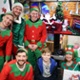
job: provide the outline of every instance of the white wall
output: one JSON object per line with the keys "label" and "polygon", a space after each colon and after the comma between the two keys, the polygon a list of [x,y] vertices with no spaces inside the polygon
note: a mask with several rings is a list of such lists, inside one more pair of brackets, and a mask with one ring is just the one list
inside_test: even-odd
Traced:
{"label": "white wall", "polygon": [[80,44],[80,36],[74,36],[68,35],[68,45],[71,45],[69,44],[74,45],[76,43]]}
{"label": "white wall", "polygon": [[6,0],[6,3],[4,3],[4,0],[0,0],[0,14],[4,13],[2,10],[2,8],[6,9],[6,12],[9,12],[10,10],[9,0]]}

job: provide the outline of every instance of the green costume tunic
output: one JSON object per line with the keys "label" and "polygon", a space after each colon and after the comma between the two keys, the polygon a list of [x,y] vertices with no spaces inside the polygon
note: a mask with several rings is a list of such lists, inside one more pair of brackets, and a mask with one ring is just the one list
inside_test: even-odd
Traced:
{"label": "green costume tunic", "polygon": [[1,72],[4,62],[5,59],[7,61],[10,60],[11,53],[12,49],[12,38],[13,38],[11,30],[7,29],[3,30],[0,30],[0,70]]}
{"label": "green costume tunic", "polygon": [[[77,63],[77,61],[74,61],[69,67],[68,65],[67,67],[66,62],[62,62],[61,67],[62,69],[66,69],[73,70],[75,68],[75,70],[79,70],[78,71],[80,70],[80,66],[78,65],[77,67],[76,65]],[[74,67],[76,66],[76,68]]]}
{"label": "green costume tunic", "polygon": [[[25,20],[20,17],[19,20],[14,20],[12,28],[13,36],[13,43],[15,46],[22,45],[23,45],[23,40],[24,34],[25,24]],[[1,14],[0,17],[0,21],[2,21],[2,16],[3,18],[4,14]]]}
{"label": "green costume tunic", "polygon": [[21,18],[21,23],[14,22],[12,27],[13,37],[13,41],[14,45],[18,46],[19,45],[23,45],[23,39],[24,35],[25,23],[24,19]]}
{"label": "green costume tunic", "polygon": [[16,64],[16,60],[13,60],[11,61],[5,65],[1,73],[0,80],[33,80],[33,69],[31,65],[27,62],[26,63],[24,71],[22,71],[18,68]]}

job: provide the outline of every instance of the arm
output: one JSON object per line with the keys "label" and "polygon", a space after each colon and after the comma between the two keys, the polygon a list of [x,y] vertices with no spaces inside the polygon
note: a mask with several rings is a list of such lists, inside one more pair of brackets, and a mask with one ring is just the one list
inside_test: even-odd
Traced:
{"label": "arm", "polygon": [[0,80],[7,80],[7,79],[9,72],[10,69],[8,65],[5,65],[2,70],[0,74]]}
{"label": "arm", "polygon": [[34,73],[34,80],[44,80],[44,78],[41,73],[37,64],[36,63],[36,67]]}
{"label": "arm", "polygon": [[58,72],[59,74],[58,69],[58,68],[59,67],[55,66],[52,73],[51,78],[52,76],[53,80],[57,80],[58,78]]}
{"label": "arm", "polygon": [[41,38],[39,42],[37,42],[37,46],[40,47],[42,47],[42,43],[43,45],[46,39],[47,35],[46,25],[43,23],[42,28],[42,34]]}
{"label": "arm", "polygon": [[27,80],[33,80],[33,69],[31,65],[30,64],[30,69],[28,73]]}
{"label": "arm", "polygon": [[6,61],[10,60],[11,53],[12,49],[12,41],[13,37],[12,32],[10,32],[10,36],[6,43],[6,49],[5,54],[6,52],[6,58],[5,56],[6,60],[5,58]]}
{"label": "arm", "polygon": [[23,47],[23,42],[24,34],[25,26],[25,22],[22,18],[21,29],[20,27],[19,38],[19,45],[22,45]]}

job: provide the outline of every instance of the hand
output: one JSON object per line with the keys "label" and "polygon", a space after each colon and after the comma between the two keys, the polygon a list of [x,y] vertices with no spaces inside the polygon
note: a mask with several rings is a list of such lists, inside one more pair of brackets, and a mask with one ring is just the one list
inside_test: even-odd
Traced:
{"label": "hand", "polygon": [[77,63],[80,65],[80,62]]}
{"label": "hand", "polygon": [[32,51],[34,51],[39,47],[35,44],[33,44],[32,47]]}
{"label": "hand", "polygon": [[33,48],[33,44],[29,44],[28,47],[29,48],[32,50]]}
{"label": "hand", "polygon": [[7,61],[5,61],[4,64],[5,65],[9,62]]}

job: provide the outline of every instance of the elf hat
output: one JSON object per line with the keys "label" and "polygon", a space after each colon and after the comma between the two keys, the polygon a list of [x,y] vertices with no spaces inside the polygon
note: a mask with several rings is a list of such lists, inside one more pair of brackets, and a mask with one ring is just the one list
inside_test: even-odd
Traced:
{"label": "elf hat", "polygon": [[67,45],[68,48],[73,48],[73,45]]}
{"label": "elf hat", "polygon": [[73,52],[71,51],[66,51],[66,55],[67,54],[73,55]]}
{"label": "elf hat", "polygon": [[15,16],[10,12],[6,13],[2,16],[8,15]]}
{"label": "elf hat", "polygon": [[20,6],[22,9],[23,12],[24,8],[22,4],[18,2],[17,2],[12,5],[12,9],[17,6]]}
{"label": "elf hat", "polygon": [[39,8],[36,6],[31,6],[30,12],[35,11],[39,12]]}
{"label": "elf hat", "polygon": [[24,48],[20,48],[17,50],[17,54],[19,52],[25,52],[26,54],[27,55],[28,55],[28,51]]}

